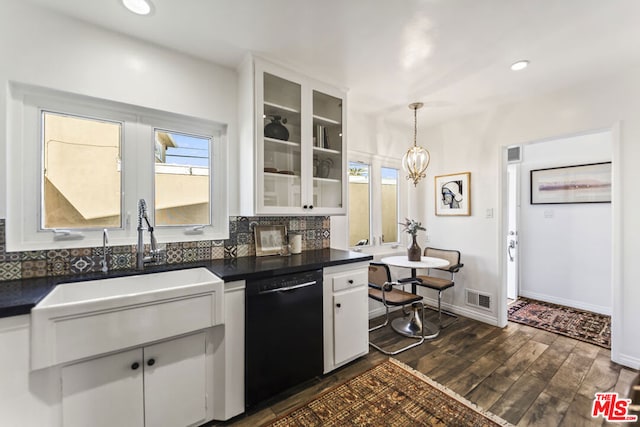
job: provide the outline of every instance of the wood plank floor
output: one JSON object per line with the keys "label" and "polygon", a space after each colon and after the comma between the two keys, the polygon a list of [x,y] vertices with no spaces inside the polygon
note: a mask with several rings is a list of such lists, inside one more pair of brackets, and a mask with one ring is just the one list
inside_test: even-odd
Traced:
{"label": "wood plank floor", "polygon": [[[523,325],[510,322],[506,328],[499,328],[461,317],[443,331],[439,337],[394,357],[424,373],[482,407],[519,426],[585,426],[608,425],[600,419],[591,419],[590,413],[595,391],[616,391],[626,397],[631,383],[638,372],[610,362],[610,350]],[[353,377],[387,358],[372,347],[370,353],[327,376],[310,382],[268,402],[258,410],[215,425],[256,426],[282,415],[326,390]],[[372,341],[397,348],[409,341],[386,327],[371,334]],[[435,313],[429,312],[429,316],[435,318]]]}

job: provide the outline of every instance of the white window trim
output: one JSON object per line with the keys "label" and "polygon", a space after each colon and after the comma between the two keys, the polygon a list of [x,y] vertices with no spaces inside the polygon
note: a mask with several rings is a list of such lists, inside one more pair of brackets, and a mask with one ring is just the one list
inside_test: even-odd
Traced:
{"label": "white window trim", "polygon": [[[381,191],[381,173],[380,171],[382,167],[393,168],[399,170],[398,183],[398,217],[400,221],[405,217],[408,210],[406,201],[408,192],[407,180],[403,179],[403,172],[401,164],[401,159],[397,158],[387,157],[369,153],[353,151],[348,151],[348,161],[368,164],[370,168],[370,225],[370,244],[358,247],[350,246],[351,249],[372,248],[372,247],[389,248],[396,249],[402,242],[402,234],[400,230],[398,232],[399,241],[381,243],[382,238]],[[347,231],[349,228],[351,218],[347,219]]]}
{"label": "white window trim", "polygon": [[[193,231],[186,227],[159,227],[154,229],[158,243],[205,240],[228,239],[227,162],[226,125],[205,120],[136,106],[12,82],[9,86],[7,149],[7,195],[6,244],[8,251],[19,251],[102,246],[102,229],[72,231],[68,236],[59,236],[54,240],[55,233],[51,230],[40,230],[41,188],[41,110],[111,120],[123,123],[122,156],[122,228],[109,228],[109,245],[131,245],[137,243],[137,201],[142,198],[146,200],[153,215],[153,197],[154,127],[180,132],[212,136],[212,143],[210,148],[212,225]],[[147,144],[142,142],[148,132],[150,136]],[[144,239],[148,244],[149,238],[146,231]]]}

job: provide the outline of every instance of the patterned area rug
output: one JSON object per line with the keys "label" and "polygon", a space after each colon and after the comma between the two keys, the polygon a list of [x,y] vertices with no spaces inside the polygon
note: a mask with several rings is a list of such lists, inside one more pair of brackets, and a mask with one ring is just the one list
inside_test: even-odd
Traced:
{"label": "patterned area rug", "polygon": [[524,298],[520,298],[508,308],[508,320],[563,335],[610,349],[611,331],[611,320],[609,316],[544,302]]}
{"label": "patterned area rug", "polygon": [[333,388],[318,397],[268,425],[273,427],[292,426],[472,426],[509,426],[510,424],[495,415],[483,410],[452,391],[430,379],[423,374],[394,359],[390,359],[338,386]]}

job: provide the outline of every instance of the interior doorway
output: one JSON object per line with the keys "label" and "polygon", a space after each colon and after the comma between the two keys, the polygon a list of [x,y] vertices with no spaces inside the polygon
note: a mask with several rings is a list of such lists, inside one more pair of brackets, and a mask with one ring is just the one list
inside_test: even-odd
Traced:
{"label": "interior doorway", "polygon": [[519,189],[520,181],[520,165],[517,163],[509,163],[507,167],[508,188],[507,195],[507,224],[506,247],[507,281],[507,299],[508,305],[516,301],[518,297],[519,277],[518,226],[518,219],[520,207],[520,193]]}
{"label": "interior doorway", "polygon": [[[523,297],[607,315],[612,313],[611,291],[612,287],[612,211],[610,202],[592,202],[588,200],[541,202],[531,203],[530,197],[532,192],[530,176],[533,171],[559,170],[572,167],[612,163],[612,130],[606,129],[530,142],[519,146],[506,147],[503,166],[504,188],[503,210],[504,218],[502,245],[503,275],[505,309],[509,302]],[[577,179],[592,180],[591,176],[572,175],[568,178],[552,178],[573,180]]]}

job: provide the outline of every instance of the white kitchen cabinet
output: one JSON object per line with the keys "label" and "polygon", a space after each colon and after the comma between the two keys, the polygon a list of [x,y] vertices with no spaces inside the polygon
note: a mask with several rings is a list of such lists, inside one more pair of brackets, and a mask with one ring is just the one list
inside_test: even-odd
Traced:
{"label": "white kitchen cabinet", "polygon": [[203,332],[187,336],[62,367],[62,418],[64,427],[108,426],[189,426],[202,424],[206,418],[206,334]]}
{"label": "white kitchen cabinet", "polygon": [[324,372],[327,373],[363,355],[368,353],[368,263],[358,263],[341,266],[337,266],[325,268],[323,281],[324,323]]}
{"label": "white kitchen cabinet", "polygon": [[256,58],[248,58],[240,72],[242,87],[240,97],[241,124],[240,134],[243,169],[241,173],[241,202],[243,214],[272,215],[344,215],[347,170],[346,155],[346,97],[343,91]]}

